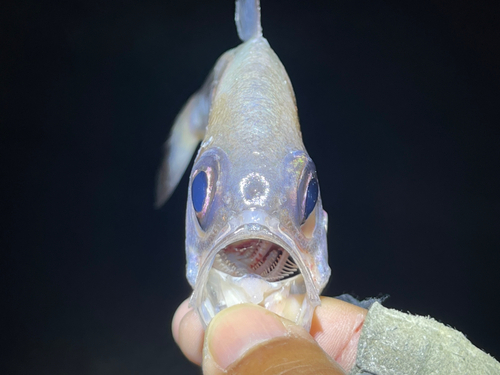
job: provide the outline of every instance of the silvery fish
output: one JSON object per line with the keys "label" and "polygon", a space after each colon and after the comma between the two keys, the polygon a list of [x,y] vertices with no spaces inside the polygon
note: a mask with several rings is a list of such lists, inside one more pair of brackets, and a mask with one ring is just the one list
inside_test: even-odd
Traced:
{"label": "silvery fish", "polygon": [[235,19],[239,36],[243,43],[222,55],[199,91],[192,95],[176,119],[165,145],[165,156],[158,175],[157,206],[161,206],[174,191],[201,140],[189,181],[186,223],[187,278],[193,289],[190,304],[199,314],[204,325],[208,325],[213,316],[226,307],[247,302],[258,304],[309,329],[314,309],[320,302],[319,295],[328,281],[330,274],[327,257],[327,215],[322,206],[316,169],[303,144],[293,89],[284,67],[262,34],[259,0],[236,0]]}

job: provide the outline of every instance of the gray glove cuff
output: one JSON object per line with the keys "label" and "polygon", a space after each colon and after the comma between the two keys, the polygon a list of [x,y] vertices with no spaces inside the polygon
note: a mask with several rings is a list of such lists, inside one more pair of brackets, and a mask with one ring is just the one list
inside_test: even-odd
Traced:
{"label": "gray glove cuff", "polygon": [[370,307],[363,327],[358,346],[356,363],[349,375],[371,374],[376,375],[402,375],[463,374],[500,375],[500,364],[492,357],[475,347],[463,334],[428,317],[415,316],[386,308],[376,302]]}

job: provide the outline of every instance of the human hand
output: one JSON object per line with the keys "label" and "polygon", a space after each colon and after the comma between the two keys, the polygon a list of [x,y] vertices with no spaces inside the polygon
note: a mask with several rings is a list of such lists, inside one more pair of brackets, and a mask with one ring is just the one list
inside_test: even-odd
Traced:
{"label": "human hand", "polygon": [[204,374],[210,375],[229,374],[263,374],[272,375],[300,369],[300,374],[344,374],[354,366],[359,338],[367,310],[339,300],[327,297],[321,297],[322,304],[314,312],[310,333],[286,319],[282,318],[259,306],[248,304],[238,305],[225,309],[213,318],[205,333],[196,312],[189,308],[187,299],[180,305],[173,319],[172,327],[174,338],[187,358],[198,365],[202,365]]}

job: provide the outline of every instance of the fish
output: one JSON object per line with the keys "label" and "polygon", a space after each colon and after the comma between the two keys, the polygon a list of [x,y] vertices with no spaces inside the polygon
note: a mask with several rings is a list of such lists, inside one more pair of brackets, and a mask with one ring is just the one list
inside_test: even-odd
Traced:
{"label": "fish", "polygon": [[331,272],[328,262],[327,234],[328,216],[323,208],[316,168],[303,143],[294,91],[285,68],[262,34],[260,0],[236,0],[235,21],[241,44],[221,55],[200,89],[191,96],[176,118],[164,147],[164,156],[157,177],[156,206],[161,207],[172,194],[197,150],[189,181],[186,214],[186,276],[193,289],[189,305],[197,311],[205,329],[216,314],[227,307],[242,303],[254,303],[309,329],[315,307],[320,305],[320,294],[328,282]]}

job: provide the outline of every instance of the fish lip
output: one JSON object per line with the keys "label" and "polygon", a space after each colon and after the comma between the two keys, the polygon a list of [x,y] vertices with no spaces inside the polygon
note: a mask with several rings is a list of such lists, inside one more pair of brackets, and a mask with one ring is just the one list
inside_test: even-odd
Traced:
{"label": "fish lip", "polygon": [[190,300],[190,306],[197,309],[202,303],[202,291],[207,282],[209,272],[213,265],[216,255],[222,250],[231,244],[246,239],[259,239],[272,242],[281,247],[290,254],[295,262],[304,278],[306,289],[306,295],[312,306],[320,306],[319,291],[315,284],[310,270],[303,261],[303,256],[298,245],[279,227],[274,230],[265,225],[256,223],[246,223],[240,225],[231,231],[231,225],[228,225],[220,236],[214,242],[214,244],[207,254],[200,267],[194,290]]}

